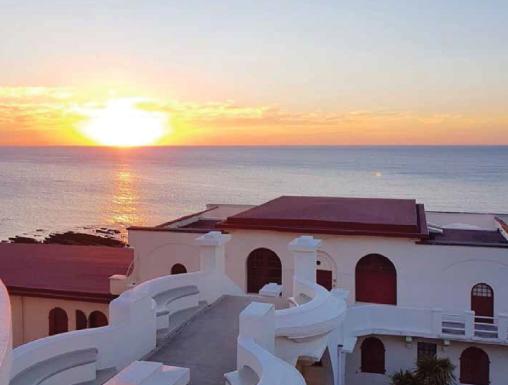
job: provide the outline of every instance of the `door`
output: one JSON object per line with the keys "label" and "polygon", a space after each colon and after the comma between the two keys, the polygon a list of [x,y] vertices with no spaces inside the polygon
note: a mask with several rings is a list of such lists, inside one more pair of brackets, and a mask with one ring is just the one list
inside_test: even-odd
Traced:
{"label": "door", "polygon": [[317,269],[316,272],[316,280],[318,284],[324,287],[328,290],[332,290],[333,286],[333,284],[332,271],[327,270],[323,270]]}
{"label": "door", "polygon": [[357,264],[355,274],[356,302],[364,302],[384,304],[391,304],[396,305],[397,301],[397,296],[396,271],[392,262],[387,258],[378,254],[370,254],[360,259]]}
{"label": "door", "polygon": [[493,323],[494,309],[494,296],[492,288],[488,285],[484,283],[480,283],[475,285],[472,289],[471,294],[471,310],[475,312],[475,322],[486,323]]}
{"label": "door", "polygon": [[260,248],[251,252],[247,260],[247,291],[250,293],[258,293],[263,286],[268,283],[275,283],[282,284],[282,269],[280,260],[276,253],[271,250],[264,248]]}

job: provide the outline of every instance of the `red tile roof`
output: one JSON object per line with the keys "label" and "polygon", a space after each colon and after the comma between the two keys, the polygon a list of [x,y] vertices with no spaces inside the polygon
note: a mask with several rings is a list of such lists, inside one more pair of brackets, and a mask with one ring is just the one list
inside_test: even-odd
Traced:
{"label": "red tile roof", "polygon": [[253,229],[283,231],[303,233],[319,233],[353,235],[372,235],[417,238],[428,238],[428,233],[423,205],[417,204],[415,200],[397,199],[321,197],[289,196],[283,196],[228,218],[216,227],[224,229]]}
{"label": "red tile roof", "polygon": [[109,292],[109,276],[116,274],[125,274],[133,258],[133,250],[128,248],[120,248],[88,246],[19,244],[0,243],[0,277],[11,294],[70,299],[98,302],[108,302],[115,297]]}

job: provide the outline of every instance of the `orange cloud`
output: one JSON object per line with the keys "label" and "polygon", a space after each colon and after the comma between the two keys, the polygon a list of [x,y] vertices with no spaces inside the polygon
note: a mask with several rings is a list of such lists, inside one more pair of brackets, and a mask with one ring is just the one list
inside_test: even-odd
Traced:
{"label": "orange cloud", "polygon": [[[246,106],[231,101],[203,103],[196,103],[140,98],[137,108],[165,113],[171,116],[172,134],[158,144],[213,145],[282,145],[287,144],[308,145],[432,144],[508,144],[508,114],[489,115],[428,113],[394,110],[333,112],[307,111],[289,111],[276,106]],[[43,145],[47,144],[64,145],[70,144],[79,145],[93,144],[81,134],[78,128],[83,121],[89,118],[85,111],[108,104],[108,100],[124,97],[110,91],[89,93],[80,90],[65,88],[24,87],[0,87],[0,145]]]}

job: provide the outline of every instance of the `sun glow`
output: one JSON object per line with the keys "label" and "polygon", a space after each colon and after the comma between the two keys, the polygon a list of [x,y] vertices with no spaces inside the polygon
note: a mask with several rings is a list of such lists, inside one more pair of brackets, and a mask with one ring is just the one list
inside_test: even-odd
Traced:
{"label": "sun glow", "polygon": [[138,105],[141,101],[138,99],[115,99],[108,102],[105,107],[89,109],[84,113],[89,117],[82,125],[81,130],[83,134],[98,144],[107,146],[124,147],[144,146],[157,144],[163,137],[169,134],[170,130],[167,114],[162,112],[142,110]]}

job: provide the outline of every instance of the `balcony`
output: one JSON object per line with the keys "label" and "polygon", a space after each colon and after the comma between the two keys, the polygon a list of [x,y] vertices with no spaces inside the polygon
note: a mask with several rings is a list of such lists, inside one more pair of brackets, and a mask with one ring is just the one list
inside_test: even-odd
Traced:
{"label": "balcony", "polygon": [[353,351],[357,337],[372,334],[410,336],[429,338],[437,338],[455,340],[474,341],[493,344],[508,344],[508,314],[499,314],[494,317],[476,317],[473,311],[465,311],[461,313],[455,313],[447,312],[437,308],[421,308],[371,304],[367,305],[356,305],[348,308],[344,325],[344,351]]}

